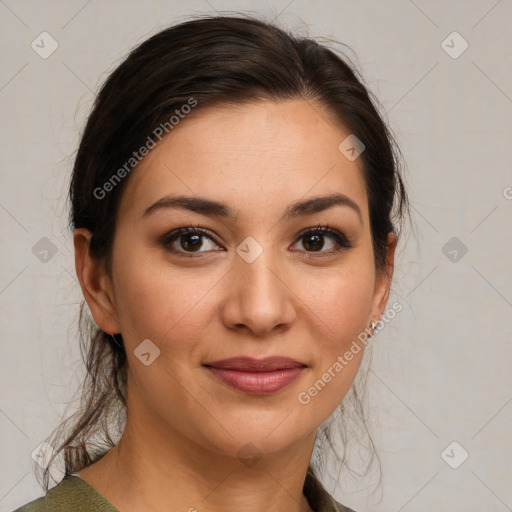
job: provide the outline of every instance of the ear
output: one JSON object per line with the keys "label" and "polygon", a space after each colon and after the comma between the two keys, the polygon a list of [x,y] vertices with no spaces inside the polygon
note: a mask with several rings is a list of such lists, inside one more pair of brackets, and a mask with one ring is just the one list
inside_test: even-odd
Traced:
{"label": "ear", "polygon": [[90,243],[92,236],[91,232],[84,228],[79,228],[74,231],[73,239],[75,250],[75,267],[82,291],[97,326],[105,332],[111,334],[120,333],[120,328],[115,307],[115,303],[111,281],[105,270],[103,262],[97,259],[91,254],[90,247]]}
{"label": "ear", "polygon": [[370,321],[378,322],[384,313],[385,308],[389,297],[391,284],[394,268],[394,258],[397,241],[397,236],[391,232],[388,235],[388,244],[386,252],[385,264],[385,268],[379,271],[376,277],[374,296],[373,304]]}

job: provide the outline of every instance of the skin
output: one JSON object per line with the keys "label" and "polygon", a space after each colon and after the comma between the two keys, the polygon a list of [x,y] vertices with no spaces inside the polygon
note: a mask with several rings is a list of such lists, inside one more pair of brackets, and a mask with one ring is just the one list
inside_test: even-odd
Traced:
{"label": "skin", "polygon": [[[127,423],[119,444],[98,461],[78,473],[120,510],[186,511],[193,507],[199,511],[311,511],[302,490],[318,427],[337,408],[355,378],[364,350],[360,351],[306,406],[298,402],[298,394],[309,389],[345,352],[355,338],[384,313],[392,277],[396,237],[390,233],[385,271],[376,271],[371,240],[367,197],[359,158],[350,162],[337,148],[349,133],[331,120],[318,104],[305,100],[267,101],[208,109],[183,120],[132,172],[121,200],[114,241],[112,277],[88,251],[90,232],[78,228],[74,235],[77,275],[96,324],[107,333],[122,333],[129,363]],[[253,396],[231,388],[207,371],[202,363],[241,355],[259,358],[275,355],[287,356],[308,365],[296,381],[273,395]],[[143,211],[166,194],[199,196],[224,203],[238,213],[233,220],[181,209],[160,208],[145,216]],[[336,192],[347,195],[359,206],[361,217],[348,206],[335,207],[283,221],[283,212],[293,202]],[[189,224],[208,230],[214,240],[204,237],[199,252],[190,249],[187,237],[173,241],[174,253],[159,242],[164,235]],[[298,236],[302,230],[321,225],[340,231],[354,246],[329,255],[337,242],[329,235],[320,235],[323,242],[315,252],[310,236]],[[250,235],[264,250],[251,264],[238,255],[235,249]],[[147,367],[133,353],[146,338],[160,349],[160,355]],[[251,468],[236,455],[247,444],[262,457]]]}

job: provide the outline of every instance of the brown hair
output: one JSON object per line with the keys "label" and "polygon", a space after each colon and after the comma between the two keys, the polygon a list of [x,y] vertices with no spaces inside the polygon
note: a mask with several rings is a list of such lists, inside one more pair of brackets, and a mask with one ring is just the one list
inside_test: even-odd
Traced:
{"label": "brown hair", "polygon": [[[111,253],[118,203],[129,176],[117,182],[100,198],[98,192],[112,177],[155,132],[155,128],[169,122],[170,117],[193,97],[197,103],[194,112],[216,105],[239,104],[260,99],[280,100],[299,98],[314,100],[330,115],[366,145],[361,157],[369,204],[370,224],[376,269],[384,270],[388,232],[398,233],[408,202],[400,170],[400,152],[388,128],[377,111],[377,101],[365,86],[357,71],[335,52],[311,39],[295,37],[274,25],[250,17],[208,16],[184,22],[161,31],[140,44],[110,75],[101,88],[85,127],[76,157],[69,192],[71,229],[86,228],[92,232],[91,251],[96,258],[103,261],[107,272],[111,273]],[[126,403],[126,379],[127,361],[121,334],[112,337],[96,327],[87,314],[82,301],[79,322],[80,346],[87,372],[82,386],[80,410],[61,424],[49,442],[57,452],[44,469],[43,485],[48,491],[50,470],[57,456],[63,455],[66,477],[99,459],[114,445],[112,426],[117,429],[116,436],[121,432]],[[340,409],[352,400],[366,427],[356,387],[352,386]],[[326,439],[332,447],[328,433],[324,432]],[[346,432],[343,427],[341,434],[343,441]]]}

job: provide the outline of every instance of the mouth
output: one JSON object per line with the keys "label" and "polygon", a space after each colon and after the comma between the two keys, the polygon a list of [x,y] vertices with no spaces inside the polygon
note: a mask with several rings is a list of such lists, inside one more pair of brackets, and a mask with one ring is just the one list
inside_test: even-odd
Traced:
{"label": "mouth", "polygon": [[247,394],[258,395],[270,395],[283,389],[297,379],[307,366],[302,363],[286,357],[270,357],[262,359],[257,359],[246,357],[237,357],[203,364],[206,369],[215,377],[231,387]]}

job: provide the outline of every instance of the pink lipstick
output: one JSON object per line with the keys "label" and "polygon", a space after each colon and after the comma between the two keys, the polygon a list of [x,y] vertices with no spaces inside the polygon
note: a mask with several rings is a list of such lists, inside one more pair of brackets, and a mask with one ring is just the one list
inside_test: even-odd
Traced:
{"label": "pink lipstick", "polygon": [[235,357],[227,359],[206,363],[204,365],[213,375],[221,380],[228,385],[238,390],[249,394],[258,395],[268,395],[279,391],[287,386],[299,377],[307,365],[286,357],[269,357],[262,359],[256,359],[248,357]]}

